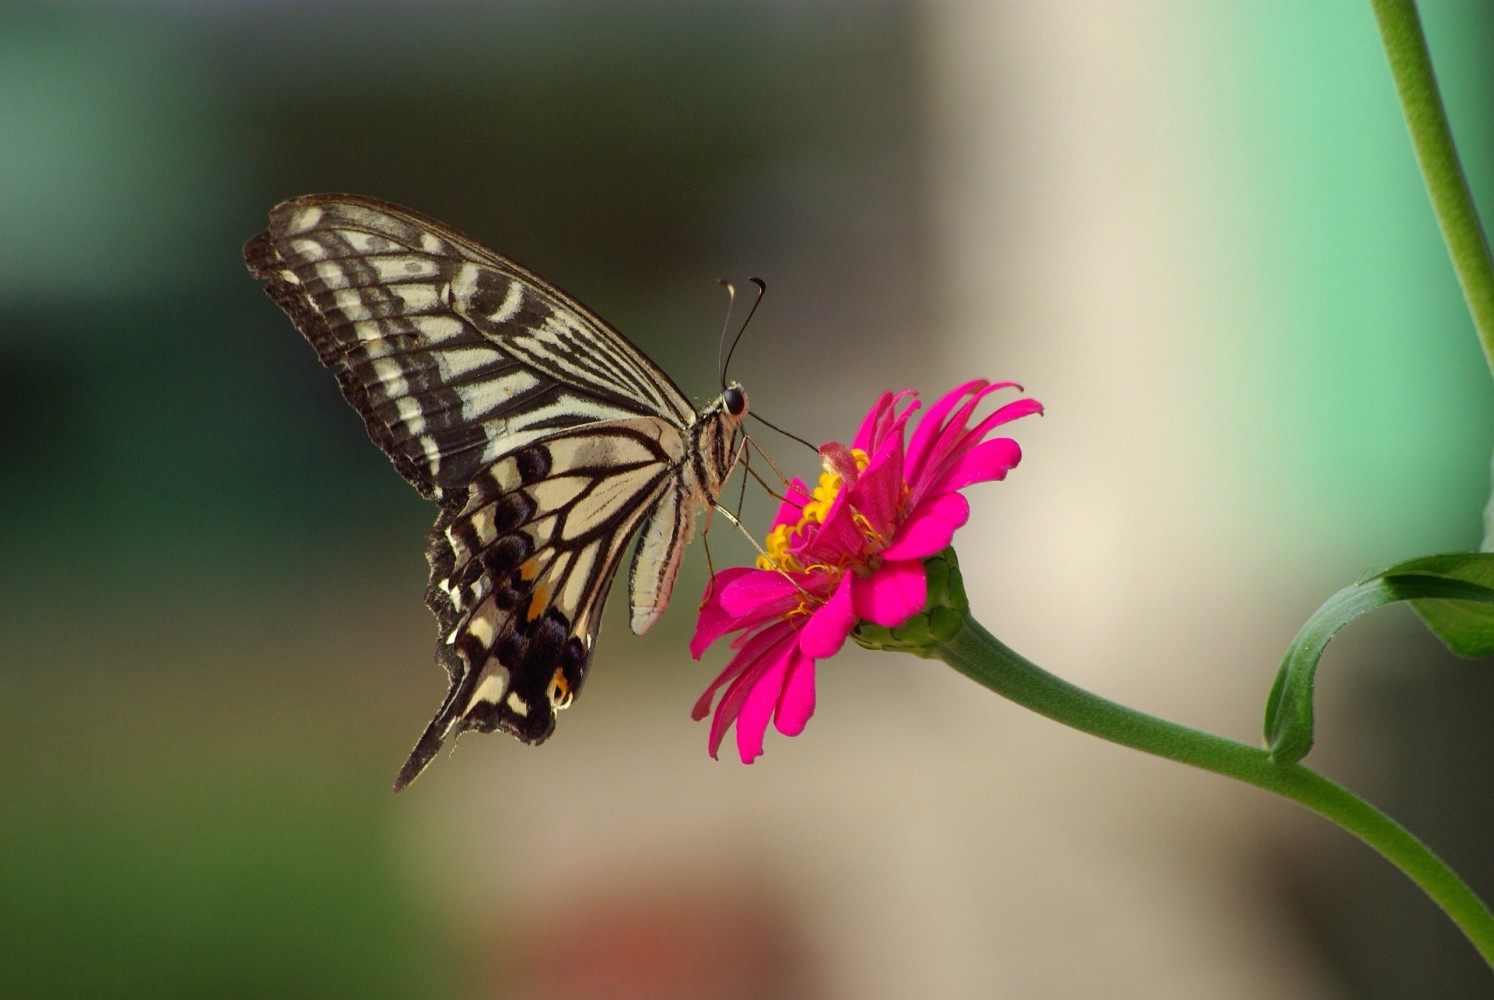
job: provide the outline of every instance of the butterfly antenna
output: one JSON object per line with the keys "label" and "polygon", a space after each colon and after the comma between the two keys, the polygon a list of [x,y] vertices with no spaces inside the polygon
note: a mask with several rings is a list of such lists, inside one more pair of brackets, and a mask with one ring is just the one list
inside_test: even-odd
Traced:
{"label": "butterfly antenna", "polygon": [[[728,307],[718,342],[718,376],[723,393],[726,387],[725,374],[726,359],[724,353],[726,339],[730,324],[732,309],[735,299],[735,286],[725,278],[717,278],[718,284],[725,288],[729,296]],[[736,345],[733,341],[733,350]]]}
{"label": "butterfly antenna", "polygon": [[766,293],[766,285],[763,279],[754,276],[748,279],[759,289],[747,316],[742,323],[721,367],[721,382],[724,391],[726,385],[726,373],[728,369],[736,348],[757,310]]}
{"label": "butterfly antenna", "polygon": [[[723,362],[720,347],[725,341],[725,324],[720,344],[718,342],[718,368],[721,387],[724,392],[727,386],[726,374],[735,351],[766,293],[766,282],[762,279],[755,276],[748,279],[756,286],[758,290],[748,314],[741,325]],[[817,453],[818,449],[805,439],[776,425],[754,412],[749,410],[749,415],[771,429]],[[734,286],[725,279],[717,279],[727,289],[734,301],[735,291]],[[727,322],[729,324],[730,310],[729,306]],[[759,444],[758,451],[763,451]]]}

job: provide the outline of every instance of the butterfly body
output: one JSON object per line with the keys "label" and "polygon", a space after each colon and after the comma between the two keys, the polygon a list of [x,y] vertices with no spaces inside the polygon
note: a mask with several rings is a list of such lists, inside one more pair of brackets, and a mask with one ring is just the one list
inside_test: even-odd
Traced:
{"label": "butterfly body", "polygon": [[431,573],[425,599],[438,620],[437,656],[449,674],[450,692],[396,779],[396,790],[415,778],[449,737],[467,729],[507,731],[527,743],[542,743],[584,682],[606,595],[630,537],[640,535],[629,582],[632,629],[641,634],[663,612],[698,510],[714,502],[737,457],[747,398],[734,383],[699,413],[643,352],[573,298],[512,261],[432,219],[388,203],[352,195],[313,195],[285,202],[272,209],[270,227],[244,247],[249,268],[338,377],[343,393],[402,476],[440,507],[427,550]]}

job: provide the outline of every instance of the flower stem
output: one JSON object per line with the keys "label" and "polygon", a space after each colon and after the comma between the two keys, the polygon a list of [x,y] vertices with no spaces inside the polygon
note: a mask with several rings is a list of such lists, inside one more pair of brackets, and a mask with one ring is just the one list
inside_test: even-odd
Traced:
{"label": "flower stem", "polygon": [[1494,372],[1494,264],[1454,144],[1432,67],[1416,4],[1411,0],[1373,0],[1373,9],[1415,151],[1440,228],[1471,313],[1488,366]]}
{"label": "flower stem", "polygon": [[1004,645],[966,614],[963,627],[953,637],[927,650],[981,685],[1046,717],[1115,743],[1241,780],[1299,803],[1354,834],[1397,866],[1449,915],[1490,965],[1494,968],[1494,913],[1429,849],[1404,828],[1355,795],[1321,775],[1298,764],[1272,764],[1267,751],[1154,717],[1103,699],[1050,674]]}

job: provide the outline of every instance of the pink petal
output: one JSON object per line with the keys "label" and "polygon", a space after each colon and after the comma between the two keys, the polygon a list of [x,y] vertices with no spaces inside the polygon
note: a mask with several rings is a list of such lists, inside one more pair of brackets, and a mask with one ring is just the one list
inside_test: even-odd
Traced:
{"label": "pink petal", "polygon": [[990,387],[960,410],[956,418],[952,418],[919,469],[917,478],[910,477],[915,505],[922,496],[932,491],[932,483],[943,476],[947,470],[980,444],[985,436],[996,426],[1035,412],[1042,413],[1042,406],[1038,401],[1026,398],[1016,400],[999,408],[970,430],[965,427],[980,398],[992,391],[1010,386],[1015,383],[1001,383]]}
{"label": "pink petal", "polygon": [[1021,461],[1021,450],[1017,442],[1009,438],[996,438],[977,445],[956,461],[946,466],[927,491],[928,495],[957,492],[970,485],[982,482],[999,481]]}
{"label": "pink petal", "polygon": [[926,575],[921,560],[894,560],[884,562],[883,566],[867,578],[855,578],[852,599],[856,617],[886,627],[897,627],[923,609],[927,595]]}
{"label": "pink petal", "polygon": [[828,601],[814,611],[800,629],[798,648],[807,656],[813,659],[828,658],[840,650],[855,624],[856,616],[852,604],[852,581],[855,574],[847,574],[842,577]]}
{"label": "pink petal", "polygon": [[[1038,400],[1028,397],[1024,397],[1004,405],[985,418],[970,433],[982,437],[994,427],[1031,414],[1042,414],[1044,410],[1042,405]],[[1003,383],[992,388],[999,388],[1016,385],[1015,383]]]}
{"label": "pink petal", "polygon": [[902,471],[902,438],[900,433],[886,439],[855,482],[841,490],[832,503],[819,530],[795,550],[803,561],[833,564],[860,559],[866,551],[868,543],[862,526],[855,516],[860,514],[875,533],[889,538],[896,525],[903,494]]}
{"label": "pink petal", "polygon": [[791,655],[786,677],[775,713],[775,726],[785,736],[798,736],[815,710],[815,660],[801,653],[802,647]]}
{"label": "pink petal", "polygon": [[909,400],[908,405],[899,412],[883,430],[882,434],[871,441],[872,447],[864,449],[870,456],[881,450],[886,442],[896,440],[900,450],[903,442],[905,428],[910,419],[922,406],[915,390],[903,390],[896,395],[899,402],[905,398]]}
{"label": "pink petal", "polygon": [[888,439],[880,450],[873,456],[859,479],[848,491],[847,502],[866,518],[873,531],[885,537],[889,537],[901,513],[904,496],[903,468],[903,439],[899,436]]}
{"label": "pink petal", "polygon": [[882,554],[885,559],[922,559],[940,551],[949,545],[956,530],[967,522],[969,517],[969,505],[961,493],[948,493],[932,497],[919,504],[909,516]]}
{"label": "pink petal", "polygon": [[733,681],[726,691],[716,709],[711,723],[708,741],[708,749],[712,759],[718,759],[719,749],[727,730],[736,722],[743,702],[752,689],[752,685],[758,675],[757,671],[750,672],[742,671]]}
{"label": "pink petal", "polygon": [[778,622],[752,634],[741,650],[702,695],[692,710],[692,718],[699,720],[710,710],[710,703],[716,691],[726,682],[730,684],[717,707],[712,722],[709,740],[710,753],[715,758],[726,730],[737,718],[744,701],[776,659],[784,659],[793,646],[798,633],[786,622]]}
{"label": "pink petal", "polygon": [[742,626],[739,622],[738,617],[722,608],[720,601],[722,590],[735,579],[758,571],[750,567],[734,567],[721,571],[707,586],[704,601],[699,610],[695,632],[689,644],[693,657],[698,660],[706,649],[721,636]]}
{"label": "pink petal", "polygon": [[735,656],[728,665],[707,688],[692,707],[691,716],[693,720],[698,721],[704,718],[711,711],[711,704],[716,693],[724,683],[735,680],[751,664],[741,656]]}
{"label": "pink petal", "polygon": [[839,494],[827,513],[825,520],[814,533],[792,548],[802,563],[808,565],[818,563],[833,565],[860,555],[865,548],[865,539],[859,526],[855,521],[855,509],[849,504],[849,494],[843,491]]}
{"label": "pink petal", "polygon": [[724,588],[736,580],[742,577],[759,571],[753,567],[747,566],[736,566],[727,568],[715,574],[713,578],[707,582],[705,593],[703,599],[703,603],[718,603]]}
{"label": "pink petal", "polygon": [[706,622],[697,623],[697,636],[692,637],[691,647],[692,651],[698,647],[702,652],[723,635],[733,631],[741,631],[740,635],[729,644],[731,649],[740,649],[748,642],[754,630],[764,625],[783,620],[789,610],[793,608],[793,602],[789,602],[786,607],[776,607],[766,605],[747,614],[731,617],[728,626],[714,632],[706,632]]}
{"label": "pink petal", "polygon": [[[870,455],[880,448],[883,441],[894,432],[900,434],[908,418],[919,406],[915,392],[903,389],[896,394],[884,393],[873,406],[853,440],[853,446]],[[896,411],[897,403],[912,396],[912,402],[900,415]]]}
{"label": "pink petal", "polygon": [[943,431],[946,418],[965,396],[974,394],[974,401],[978,401],[982,392],[990,390],[990,383],[984,380],[972,380],[941,397],[923,416],[908,445],[906,466],[911,481],[916,481],[917,474],[923,467],[937,439]]}
{"label": "pink petal", "polygon": [[791,657],[792,647],[775,647],[775,655],[766,661],[762,670],[756,677],[742,702],[736,721],[736,740],[740,757],[744,764],[749,764],[763,752],[763,739],[769,721],[778,701]]}
{"label": "pink petal", "polygon": [[693,658],[699,660],[710,645],[736,627],[736,618],[723,612],[715,604],[707,604],[700,609],[695,631],[689,642],[689,648]]}
{"label": "pink petal", "polygon": [[892,409],[895,403],[892,392],[884,392],[879,397],[868,412],[853,439],[853,447],[868,451],[868,446],[877,434],[877,429],[887,413]]}
{"label": "pink petal", "polygon": [[720,608],[727,613],[738,617],[747,616],[761,610],[765,605],[782,606],[775,614],[781,614],[792,608],[797,602],[799,593],[794,581],[776,570],[765,570],[753,568],[747,573],[738,575],[718,588]]}

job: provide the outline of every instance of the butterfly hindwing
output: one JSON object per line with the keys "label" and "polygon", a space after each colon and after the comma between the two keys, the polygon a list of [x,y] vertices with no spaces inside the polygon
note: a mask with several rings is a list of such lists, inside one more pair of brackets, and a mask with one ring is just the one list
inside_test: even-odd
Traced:
{"label": "butterfly hindwing", "polygon": [[468,729],[506,731],[529,743],[543,742],[584,681],[606,595],[629,538],[647,521],[633,573],[633,627],[641,633],[664,608],[697,505],[713,501],[732,463],[727,455],[746,401],[734,386],[736,406],[725,405],[726,394],[700,415],[649,358],[578,302],[531,272],[433,219],[377,200],[346,195],[311,195],[273,208],[270,228],[244,247],[247,265],[337,376],[344,395],[400,473],[441,508],[426,551],[432,572],[425,599],[438,620],[437,657],[449,673],[449,693],[396,780],[396,790],[418,775],[448,737]]}

